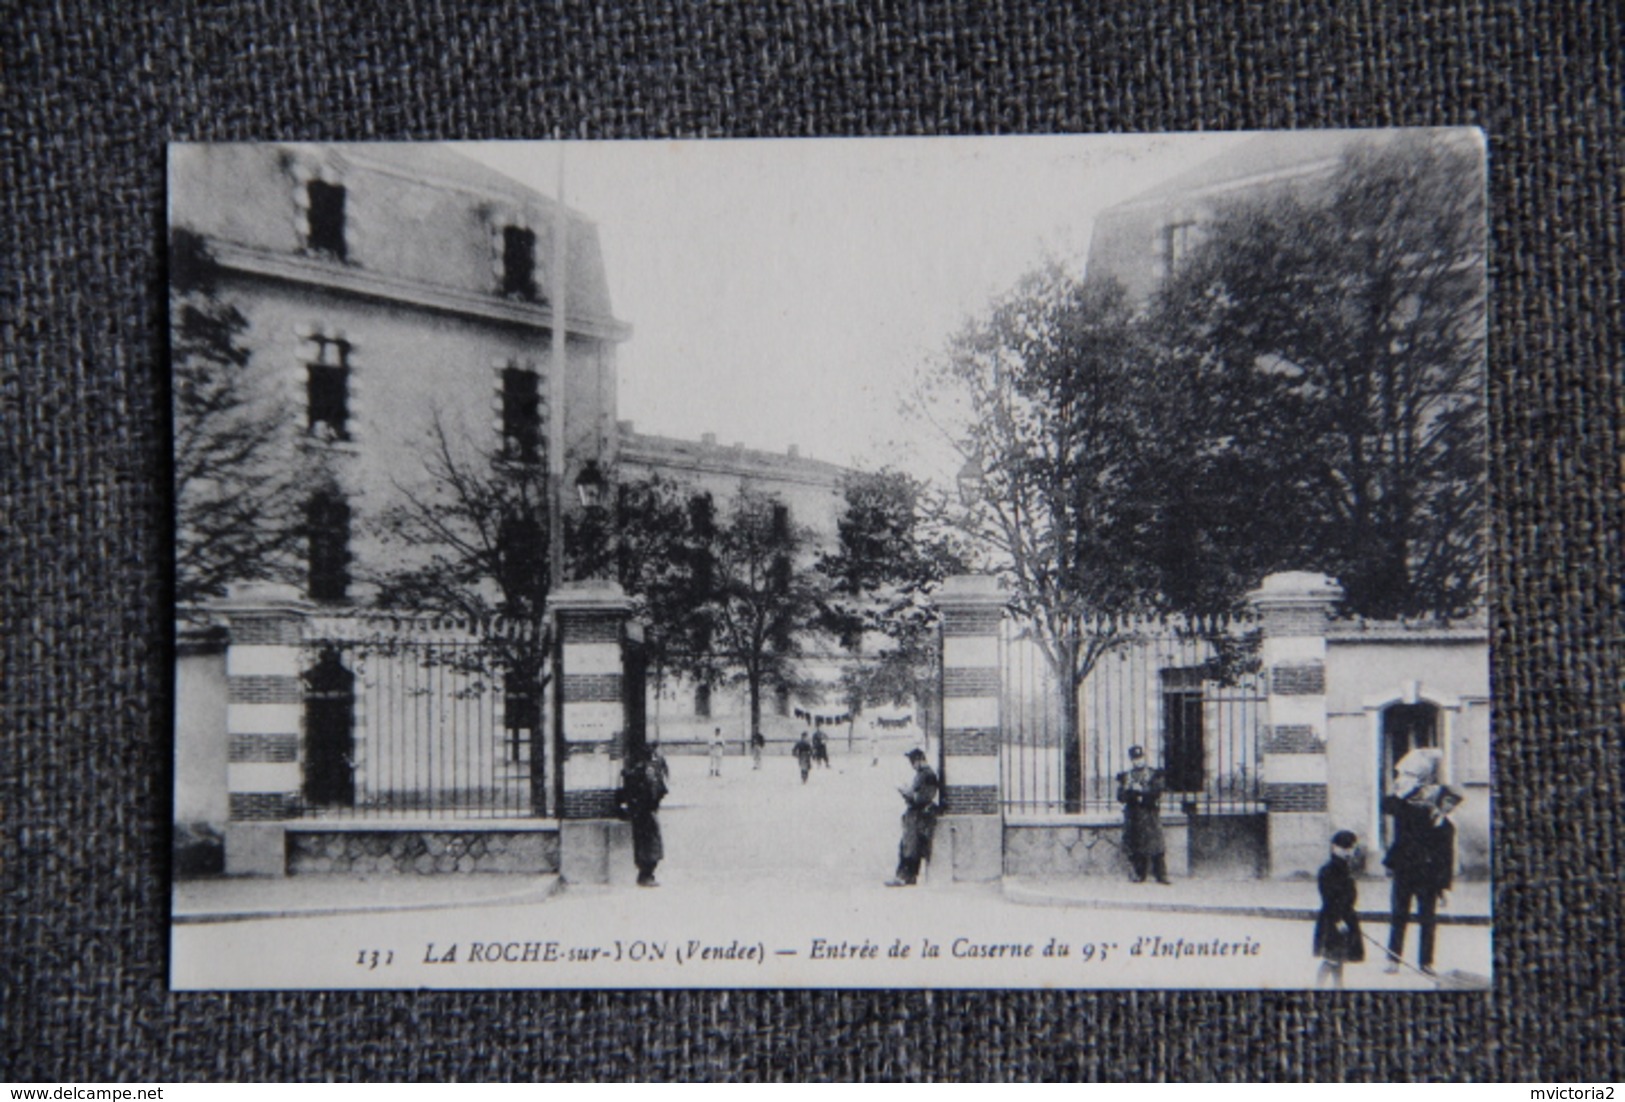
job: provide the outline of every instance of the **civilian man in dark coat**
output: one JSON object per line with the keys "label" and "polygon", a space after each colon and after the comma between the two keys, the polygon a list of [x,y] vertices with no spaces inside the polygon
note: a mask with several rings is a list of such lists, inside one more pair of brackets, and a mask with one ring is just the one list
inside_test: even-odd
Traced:
{"label": "civilian man in dark coat", "polygon": [[663,842],[656,812],[667,790],[661,765],[647,747],[635,747],[629,753],[622,771],[620,788],[617,793],[617,805],[632,826],[634,862],[638,871],[637,884],[646,887],[658,886],[654,876],[655,868],[663,858]]}
{"label": "civilian man in dark coat", "polygon": [[1117,800],[1124,805],[1125,823],[1123,843],[1131,864],[1133,882],[1144,882],[1149,869],[1159,884],[1170,884],[1165,861],[1166,848],[1160,818],[1160,799],[1165,790],[1165,780],[1162,772],[1148,766],[1142,747],[1134,746],[1129,749],[1130,769],[1117,776]]}
{"label": "civilian man in dark coat", "polygon": [[899,849],[899,859],[895,877],[885,883],[888,887],[916,885],[921,863],[930,859],[938,809],[937,804],[940,791],[939,777],[928,763],[926,752],[916,747],[909,750],[906,756],[915,769],[914,777],[908,787],[898,786],[907,807],[902,817],[902,834]]}
{"label": "civilian man in dark coat", "polygon": [[1449,814],[1463,801],[1460,793],[1449,787],[1422,783],[1414,775],[1400,774],[1394,792],[1382,800],[1382,812],[1393,816],[1394,839],[1383,861],[1393,878],[1392,885],[1387,973],[1397,972],[1403,955],[1407,926],[1414,906],[1420,931],[1418,965],[1422,973],[1433,976],[1437,905],[1452,884],[1455,859],[1455,828]]}

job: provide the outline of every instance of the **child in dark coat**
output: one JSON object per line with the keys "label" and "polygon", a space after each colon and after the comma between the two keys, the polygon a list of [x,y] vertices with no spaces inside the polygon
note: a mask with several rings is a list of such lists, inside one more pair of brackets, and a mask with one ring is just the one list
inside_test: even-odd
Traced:
{"label": "child in dark coat", "polygon": [[1358,839],[1354,832],[1338,831],[1331,839],[1331,857],[1319,870],[1318,879],[1321,907],[1314,929],[1313,950],[1323,960],[1317,977],[1317,987],[1325,987],[1329,981],[1336,990],[1343,989],[1343,963],[1364,961],[1363,936],[1356,913],[1357,890],[1353,874],[1352,863]]}

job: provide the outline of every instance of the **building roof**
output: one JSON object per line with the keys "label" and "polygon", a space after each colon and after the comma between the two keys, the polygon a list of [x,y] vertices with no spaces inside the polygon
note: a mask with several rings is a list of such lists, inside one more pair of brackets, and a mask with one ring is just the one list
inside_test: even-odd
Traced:
{"label": "building roof", "polygon": [[1202,162],[1124,202],[1107,209],[1105,213],[1156,205],[1194,195],[1250,186],[1286,178],[1311,175],[1330,170],[1348,148],[1362,142],[1386,143],[1397,135],[1395,130],[1322,130],[1267,132]]}
{"label": "building roof", "polygon": [[833,487],[850,471],[842,466],[802,455],[794,448],[782,453],[746,448],[741,444],[719,445],[711,435],[696,441],[636,432],[628,421],[620,423],[619,449],[621,462],[643,464],[669,470],[683,470],[742,477],[770,478]]}

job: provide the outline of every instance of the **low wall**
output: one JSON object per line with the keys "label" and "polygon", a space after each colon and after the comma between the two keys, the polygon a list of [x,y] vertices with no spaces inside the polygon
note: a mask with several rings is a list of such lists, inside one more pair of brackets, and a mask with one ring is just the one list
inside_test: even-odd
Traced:
{"label": "low wall", "polygon": [[452,875],[485,873],[542,874],[559,872],[560,859],[559,833],[556,828],[538,830],[438,828],[392,829],[375,825],[363,829],[289,826],[286,836],[287,874],[319,874]]}
{"label": "low wall", "polygon": [[[1132,871],[1122,844],[1123,825],[1120,819],[1104,820],[1006,823],[1004,830],[1004,873],[1008,876],[1065,877],[1092,876],[1129,877]],[[1170,875],[1188,875],[1186,823],[1182,817],[1170,816],[1163,820],[1167,867]]]}
{"label": "low wall", "polygon": [[[1061,877],[1098,876],[1129,878],[1131,868],[1122,844],[1123,825],[1119,818],[1089,818],[1006,822],[1004,829],[1004,874],[1011,876]],[[1168,872],[1173,876],[1222,879],[1252,879],[1266,876],[1268,868],[1266,816],[1261,813],[1240,815],[1165,815],[1162,820]]]}

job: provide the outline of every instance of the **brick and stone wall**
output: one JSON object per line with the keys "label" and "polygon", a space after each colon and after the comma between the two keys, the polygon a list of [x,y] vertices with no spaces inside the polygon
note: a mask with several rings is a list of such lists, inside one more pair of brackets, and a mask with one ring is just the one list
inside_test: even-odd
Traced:
{"label": "brick and stone wall", "polygon": [[999,638],[1006,600],[993,577],[958,576],[949,578],[935,596],[942,620],[943,727],[941,764],[943,785],[941,830],[946,833],[950,871],[954,879],[979,880],[997,877],[1002,847],[1000,810],[1001,676]]}
{"label": "brick and stone wall", "polygon": [[1269,815],[1269,869],[1274,877],[1311,873],[1323,862],[1331,830],[1327,819],[1329,773],[1326,752],[1326,633],[1330,616],[1342,596],[1342,588],[1330,578],[1313,573],[1284,573],[1269,576],[1249,597],[1263,628],[1262,656],[1267,680],[1267,724],[1262,765],[1264,799]]}

